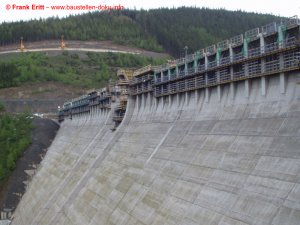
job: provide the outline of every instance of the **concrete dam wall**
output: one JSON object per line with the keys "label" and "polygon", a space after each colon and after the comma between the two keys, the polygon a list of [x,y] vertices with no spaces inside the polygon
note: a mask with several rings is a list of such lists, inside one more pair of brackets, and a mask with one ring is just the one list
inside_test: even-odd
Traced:
{"label": "concrete dam wall", "polygon": [[105,224],[132,225],[141,224],[230,225],[298,225],[300,221],[300,92],[299,84],[300,76],[298,71],[285,74],[284,81],[280,74],[243,81],[154,99],[147,95],[130,97],[124,119],[116,131],[112,131],[111,110],[98,109],[64,121],[37,174],[33,179],[14,214],[13,224],[26,225],[86,224],[93,225]]}
{"label": "concrete dam wall", "polygon": [[277,23],[272,23],[221,42],[156,68],[150,66],[131,72],[125,71],[118,73],[119,82],[114,91],[94,91],[65,103],[59,113],[59,120],[63,121],[57,135],[13,216],[12,225],[197,225],[300,225],[300,34],[300,19],[295,18]]}

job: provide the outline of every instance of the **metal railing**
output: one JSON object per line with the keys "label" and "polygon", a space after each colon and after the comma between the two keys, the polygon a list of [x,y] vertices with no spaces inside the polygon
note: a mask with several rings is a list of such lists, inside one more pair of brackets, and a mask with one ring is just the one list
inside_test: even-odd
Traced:
{"label": "metal railing", "polygon": [[195,71],[193,67],[189,68],[188,67],[187,73],[188,71],[188,75],[191,75],[195,73]]}
{"label": "metal railing", "polygon": [[195,78],[191,78],[191,79],[186,80],[186,86],[185,90],[190,90],[195,89],[196,85]]}
{"label": "metal railing", "polygon": [[205,65],[204,64],[200,65],[202,64],[198,64],[197,71],[200,72],[205,71]]}
{"label": "metal railing", "polygon": [[219,79],[217,78],[217,74],[206,75],[206,79],[202,76],[198,76],[166,84],[162,86],[156,86],[154,95],[157,96],[173,94],[175,93],[189,91],[213,85],[217,85],[226,82],[231,82],[235,80],[235,79],[248,78],[259,76],[262,74],[275,73],[286,70],[290,68],[300,68],[300,52],[290,52],[284,54],[283,61],[283,68],[279,68],[279,60],[275,60],[264,63],[264,73],[262,73],[262,65],[260,60],[253,61],[248,64],[248,68],[247,73],[244,65],[238,70],[233,72],[233,78],[231,76],[229,68],[219,70]]}
{"label": "metal railing", "polygon": [[201,49],[195,52],[195,57],[198,56],[199,58],[203,58],[204,57],[205,49]]}
{"label": "metal railing", "polygon": [[232,47],[243,44],[243,34],[239,34],[241,35],[237,35],[231,38],[230,37],[230,41],[231,47]]}
{"label": "metal railing", "polygon": [[185,61],[190,62],[188,61],[193,61],[195,57],[195,54],[190,54],[185,57]]}
{"label": "metal railing", "polygon": [[234,53],[233,56],[233,61],[238,61],[243,59],[244,58],[244,54],[242,51],[238,53]]}
{"label": "metal railing", "polygon": [[[186,62],[195,60],[195,56],[199,57],[199,52],[194,53],[182,58],[175,60],[172,65],[174,69],[174,65],[175,61],[179,65],[185,64],[185,66],[179,68],[179,71],[171,77],[167,76],[164,76],[156,78],[154,84],[159,84],[154,88],[155,95],[158,93],[172,93],[180,91],[191,90],[205,86],[218,84],[222,82],[230,82],[240,78],[254,77],[256,76],[273,74],[291,68],[299,68],[300,55],[293,52],[286,52],[295,48],[300,43],[297,36],[289,37],[289,31],[286,38],[283,41],[267,43],[268,39],[263,47],[257,45],[254,47],[248,46],[248,54],[244,55],[243,50],[230,56],[221,57],[218,62],[214,60],[210,62],[209,59],[212,60],[212,56],[209,58],[204,58],[207,60],[205,64],[198,64],[195,71],[188,63],[188,68],[186,69]],[[289,26],[300,25],[300,22],[298,18],[292,18],[280,23],[282,24],[271,23],[261,27],[246,31],[244,36],[242,34],[233,37],[229,40],[225,40],[215,45],[208,46],[200,55],[204,55],[208,56],[216,53],[216,46],[220,49],[226,49],[229,47],[233,47],[244,43],[244,38],[247,38],[247,42],[257,39],[261,33],[264,36],[278,32],[278,27],[283,24],[289,27]],[[283,61],[278,60],[267,61],[271,57],[265,58],[266,62],[262,64],[260,59],[258,57],[264,57],[273,54],[283,54]],[[149,87],[137,88],[136,92],[149,91]],[[158,69],[170,70],[171,66],[162,66]],[[218,72],[214,76],[211,69],[218,69]],[[238,66],[237,61],[244,64],[240,67],[234,67]],[[233,66],[232,75],[230,69],[227,67]],[[141,82],[143,78],[142,77],[137,81]],[[205,71],[205,80],[202,75],[204,74]],[[159,83],[164,83],[163,85]]]}
{"label": "metal railing", "polygon": [[271,22],[273,23],[270,23],[261,27],[261,32],[263,35],[267,35],[272,34],[277,32],[277,26],[276,22]]}
{"label": "metal railing", "polygon": [[233,78],[235,79],[240,78],[245,76],[245,71],[244,66],[241,70],[235,71],[233,73]]}
{"label": "metal railing", "polygon": [[185,58],[180,58],[176,60],[176,63],[179,64],[184,64],[186,60]]}
{"label": "metal railing", "polygon": [[133,72],[132,70],[128,69],[118,69],[117,74],[118,78],[121,74],[122,75],[126,76],[126,79],[128,79],[132,76]]}
{"label": "metal railing", "polygon": [[155,69],[150,65],[144,67],[134,71],[133,76],[137,76],[141,74],[145,73],[152,70],[153,69]]}
{"label": "metal railing", "polygon": [[211,61],[213,62],[208,62],[208,69],[209,69],[213,68],[217,66],[217,61]]}
{"label": "metal railing", "polygon": [[177,83],[173,83],[169,84],[169,93],[171,94],[172,93],[176,93],[177,91]]}
{"label": "metal railing", "polygon": [[288,52],[283,55],[283,67],[285,68],[300,67],[300,52]]}
{"label": "metal railing", "polygon": [[255,28],[250,30],[249,30],[245,32],[245,38],[247,38],[251,40],[258,38],[259,30],[259,28]]}
{"label": "metal railing", "polygon": [[180,70],[178,73],[179,76],[185,76],[185,70]]}
{"label": "metal railing", "polygon": [[78,107],[82,106],[87,105],[89,104],[89,100],[87,99],[85,100],[81,100],[74,102],[73,101],[72,107]]}
{"label": "metal railing", "polygon": [[168,81],[169,80],[169,76],[163,76],[162,82],[163,81]]}
{"label": "metal railing", "polygon": [[300,25],[300,18],[299,20],[297,16],[293,16],[293,17],[285,19],[284,19],[280,22],[283,24],[288,28],[289,28]]}
{"label": "metal railing", "polygon": [[248,57],[250,57],[259,56],[261,53],[261,47],[259,46],[260,47],[256,47],[248,50]]}
{"label": "metal railing", "polygon": [[224,65],[230,63],[230,56],[228,56],[220,58],[220,65]]}
{"label": "metal railing", "polygon": [[251,76],[251,75],[261,73],[261,64],[259,60],[256,61],[252,62],[251,61],[248,65],[248,75]]}
{"label": "metal railing", "polygon": [[220,70],[219,73],[219,81],[222,82],[231,80],[231,76],[230,71],[229,69],[222,69],[224,70]]}
{"label": "metal railing", "polygon": [[207,85],[213,85],[217,83],[217,78],[216,74],[214,75],[207,76]]}
{"label": "metal railing", "polygon": [[148,74],[145,75],[136,77],[135,77],[131,80],[130,80],[129,84],[132,85],[133,85],[144,82],[148,81],[152,79],[152,75]]}
{"label": "metal railing", "polygon": [[89,106],[94,106],[99,104],[99,100],[94,100],[96,101],[91,101],[89,102]]}
{"label": "metal railing", "polygon": [[265,68],[264,66],[265,72],[278,71],[280,67],[279,62],[279,60],[272,60],[274,61],[265,62]]}
{"label": "metal railing", "polygon": [[296,37],[289,37],[285,39],[284,43],[284,47],[287,48],[292,46],[296,44],[297,42],[297,41]]}
{"label": "metal railing", "polygon": [[202,76],[197,77],[195,78],[196,88],[200,88],[205,86],[206,85],[205,78]]}
{"label": "metal railing", "polygon": [[265,43],[264,49],[265,53],[271,52],[279,49],[279,47],[278,42],[274,42],[266,44]]}
{"label": "metal railing", "polygon": [[[234,62],[249,58],[255,57],[275,51],[279,50],[280,48],[284,50],[285,48],[289,48],[296,45],[297,43],[297,38],[293,36],[294,37],[289,37],[285,39],[285,40],[281,42],[277,42],[267,43],[263,46],[252,47],[254,48],[249,47],[248,52],[248,56],[244,56],[244,52],[242,51],[237,53],[233,53],[233,55],[220,58],[219,61],[219,65],[215,60],[207,63],[207,69],[211,69],[216,67],[219,66],[223,66],[232,62]],[[130,84],[134,84],[142,82],[151,79],[151,77],[149,74],[144,76],[133,79]],[[185,69],[181,69],[178,73],[178,77],[180,77],[192,74],[196,71],[188,70],[186,75],[185,73]],[[202,72],[206,70],[206,69],[204,64],[200,65],[198,63],[197,67],[197,71],[196,72]],[[215,45],[212,46],[207,47],[208,52],[212,52],[215,47]],[[184,62],[186,58],[182,58],[177,60],[177,62]],[[156,79],[155,83],[156,83],[163,82],[158,79]],[[255,29],[251,31],[256,34],[256,29]],[[268,28],[263,28],[266,29],[270,29]],[[250,31],[249,36],[251,32]]]}
{"label": "metal railing", "polygon": [[109,94],[102,94],[99,99],[99,101],[103,101],[108,99],[108,98],[112,96]]}
{"label": "metal railing", "polygon": [[117,85],[121,86],[122,85],[128,85],[129,84],[129,80],[118,80],[117,83]]}
{"label": "metal railing", "polygon": [[210,54],[214,54],[216,51],[216,46],[214,45],[212,45],[207,47],[206,46],[205,50],[208,55]]}
{"label": "metal railing", "polygon": [[170,76],[170,80],[173,80],[177,78],[176,74],[171,74]]}
{"label": "metal railing", "polygon": [[217,47],[221,49],[222,50],[228,49],[229,47],[229,40],[226,40],[222,41],[218,43],[217,42]]}
{"label": "metal railing", "polygon": [[185,90],[186,85],[185,84],[185,80],[181,80],[183,81],[178,81],[178,90],[181,91]]}

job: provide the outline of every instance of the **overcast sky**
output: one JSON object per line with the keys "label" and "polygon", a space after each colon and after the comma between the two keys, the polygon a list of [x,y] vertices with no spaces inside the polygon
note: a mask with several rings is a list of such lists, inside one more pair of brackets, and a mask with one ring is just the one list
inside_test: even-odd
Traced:
{"label": "overcast sky", "polygon": [[[0,23],[4,21],[8,22],[22,20],[28,20],[32,18],[45,18],[57,15],[61,17],[65,15],[82,13],[88,11],[69,11],[71,10],[61,11],[48,9],[35,11],[31,10],[12,10],[13,5],[28,5],[31,7],[32,4],[41,5],[45,5],[45,7],[49,7],[57,5],[69,5],[73,6],[78,5],[84,5],[88,4],[97,6],[101,4],[114,5],[122,5],[126,8],[147,9],[152,8],[167,7],[192,6],[214,8],[224,8],[230,10],[241,10],[249,12],[268,13],[288,17],[296,15],[300,18],[300,0],[92,0],[88,1],[78,0],[1,0],[0,7]],[[10,7],[9,11],[5,8]]]}

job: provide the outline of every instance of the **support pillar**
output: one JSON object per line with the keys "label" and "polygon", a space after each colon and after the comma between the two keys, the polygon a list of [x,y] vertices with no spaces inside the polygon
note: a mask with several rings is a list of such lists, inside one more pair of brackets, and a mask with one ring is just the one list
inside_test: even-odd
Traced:
{"label": "support pillar", "polygon": [[205,53],[204,59],[205,57],[205,70],[207,70],[208,66],[208,58],[206,54]]}
{"label": "support pillar", "polygon": [[188,65],[187,58],[185,58],[185,62],[184,67],[185,65],[184,72],[185,70],[185,75],[188,75]]}
{"label": "support pillar", "polygon": [[248,79],[244,81],[245,83],[245,97],[248,98],[249,98],[250,94],[250,87],[249,80]]}
{"label": "support pillar", "polygon": [[145,106],[145,97],[143,92],[141,96],[142,100],[142,104],[141,102],[142,105],[142,108],[146,107]]}
{"label": "support pillar", "polygon": [[[221,89],[221,85],[218,85],[217,87],[218,99],[219,103],[221,100],[221,93],[222,95]],[[221,82],[220,81],[220,71],[217,71],[216,73],[217,79],[217,83]]]}
{"label": "support pillar", "polygon": [[[262,55],[265,51],[265,47],[264,49],[265,45],[264,38],[262,34],[258,34],[260,35],[260,43],[261,53]],[[261,71],[263,75],[265,72],[265,58],[261,58]],[[263,80],[262,78],[262,87],[264,83],[264,87],[265,89],[265,76]],[[263,93],[266,93],[265,92],[266,91],[264,88],[264,92],[263,91],[263,87],[262,90],[262,96],[263,95],[266,95],[264,94]]]}
{"label": "support pillar", "polygon": [[149,91],[147,94],[147,99],[146,104],[150,109],[152,105],[152,100],[153,98],[150,93]]}
{"label": "support pillar", "polygon": [[259,34],[260,42],[261,54],[265,53],[265,46],[264,35],[263,37],[262,33]]}
{"label": "support pillar", "polygon": [[195,100],[194,104],[197,105],[199,96],[199,94],[198,90],[195,90],[195,95],[194,102]]}
{"label": "support pillar", "polygon": [[[231,98],[233,101],[235,94],[235,87],[234,82],[231,81],[230,86],[230,92]],[[233,66],[230,66],[230,75],[232,81],[233,79]]]}
{"label": "support pillar", "polygon": [[140,96],[136,95],[136,103],[138,108],[138,112],[140,108],[140,102],[139,97]]}
{"label": "support pillar", "polygon": [[[286,92],[286,76],[284,72],[281,72],[280,74],[280,92],[281,94],[285,94]],[[280,54],[279,57],[279,61],[280,71],[282,71],[284,68],[284,59],[283,54]]]}
{"label": "support pillar", "polygon": [[217,87],[218,99],[219,103],[221,100],[221,93],[222,95],[221,91],[221,87],[219,84]]}
{"label": "support pillar", "polygon": [[205,88],[205,100],[207,104],[209,100],[209,88]]}
{"label": "support pillar", "polygon": [[233,50],[231,44],[229,44],[229,52],[230,62],[233,62]]}
{"label": "support pillar", "polygon": [[280,92],[281,94],[285,94],[286,92],[286,77],[285,73],[281,72],[283,73],[280,73]]}
{"label": "support pillar", "polygon": [[233,82],[231,82],[230,85],[230,97],[233,101],[235,94],[235,87]]}
{"label": "support pillar", "polygon": [[261,78],[261,94],[262,96],[266,96],[266,78],[267,77],[263,76]]}
{"label": "support pillar", "polygon": [[188,105],[188,98],[189,100],[188,96],[188,92],[185,92],[185,104]]}

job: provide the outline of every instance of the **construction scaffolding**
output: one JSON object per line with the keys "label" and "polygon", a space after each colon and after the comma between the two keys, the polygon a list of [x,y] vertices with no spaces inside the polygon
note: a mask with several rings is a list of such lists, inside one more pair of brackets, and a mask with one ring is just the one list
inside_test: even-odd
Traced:
{"label": "construction scaffolding", "polygon": [[61,122],[66,118],[70,118],[71,120],[73,116],[79,114],[86,113],[90,113],[91,110],[95,108],[106,110],[104,109],[110,109],[111,107],[111,103],[113,102],[113,98],[120,95],[120,90],[118,86],[112,85],[110,85],[106,87],[99,90],[91,90],[87,91],[87,94],[81,96],[73,99],[64,103],[62,107],[58,107],[58,118],[59,122]]}
{"label": "construction scaffolding", "polygon": [[170,68],[159,68],[155,72],[155,76],[153,80],[153,86],[154,96],[157,97],[208,87],[250,78],[269,75],[277,73],[282,73],[299,69],[300,39],[300,20],[294,16],[293,18],[276,23],[271,23],[264,26],[246,31],[245,34],[238,35],[214,45],[209,46],[197,54],[193,54],[175,61],[177,65],[172,67],[172,73]]}
{"label": "construction scaffolding", "polygon": [[85,95],[67,102],[59,110],[58,115],[60,121],[75,114],[90,112],[95,107],[102,109],[111,109],[111,102],[118,101],[118,105],[114,108],[115,114],[112,119],[115,121],[115,128],[121,123],[126,111],[128,96],[147,95],[158,98],[162,96],[176,94],[243,80],[275,74],[284,73],[300,69],[300,20],[296,17],[282,20],[280,23],[271,23],[261,27],[249,30],[244,33],[205,48],[179,59],[170,61],[166,64],[154,67],[150,65],[134,71],[121,69],[117,72],[118,78],[117,86],[111,86],[98,90],[91,90]]}
{"label": "construction scaffolding", "polygon": [[129,82],[130,90],[130,94],[132,95],[136,95],[144,93],[152,92],[152,87],[154,75],[154,71],[157,70],[157,67],[154,67],[150,65],[147,66],[142,68],[138,70],[134,71],[132,80]]}
{"label": "construction scaffolding", "polygon": [[133,78],[133,75],[134,71],[132,70],[119,69],[117,72],[118,79],[117,84],[120,89],[120,95],[118,99],[119,100],[119,104],[114,108],[114,112],[113,121],[115,122],[114,126],[112,130],[115,130],[119,125],[122,121],[126,112],[127,105],[129,92],[129,85],[131,82]]}

